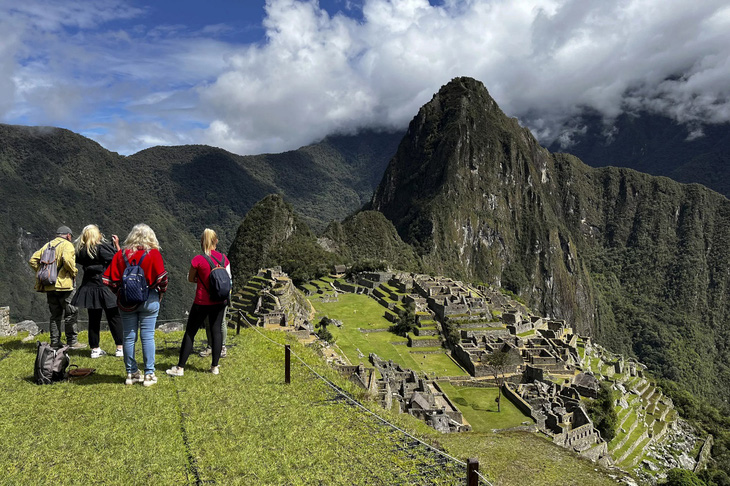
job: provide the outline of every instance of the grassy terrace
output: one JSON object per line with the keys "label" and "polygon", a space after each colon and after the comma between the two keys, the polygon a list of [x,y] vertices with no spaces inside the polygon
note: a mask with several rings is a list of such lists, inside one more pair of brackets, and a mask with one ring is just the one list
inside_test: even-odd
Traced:
{"label": "grassy terrace", "polygon": [[439,385],[444,392],[457,406],[471,426],[474,432],[487,432],[494,429],[504,429],[519,426],[526,422],[533,423],[532,419],[526,416],[521,412],[508,400],[503,397],[501,401],[501,412],[497,412],[497,405],[495,401],[498,395],[498,388],[483,388],[454,386],[447,382],[439,382]]}
{"label": "grassy terrace", "polygon": [[[620,442],[621,443],[626,436],[630,429],[632,425],[638,419],[637,414],[635,409],[630,409],[629,413],[619,430],[618,429],[615,438],[608,445],[609,450],[614,458],[618,458],[620,456],[615,454],[615,450]],[[624,418],[619,418],[620,423]],[[636,429],[640,429],[641,427],[636,426]],[[621,429],[626,431],[624,433]]]}
{"label": "grassy terrace", "polygon": [[[316,321],[324,315],[342,321],[344,325],[340,328],[329,326],[330,330],[337,340],[337,344],[353,365],[362,362],[367,363],[369,353],[374,352],[383,359],[390,359],[404,367],[409,368],[421,373],[426,372],[440,376],[465,376],[465,372],[455,364],[442,348],[421,348],[417,349],[406,347],[407,339],[386,331],[377,332],[377,330],[387,330],[392,324],[383,317],[384,308],[369,296],[345,293],[339,296],[338,302],[325,303],[312,301],[317,313]],[[430,353],[434,350],[441,351],[435,355]],[[362,353],[363,357],[359,356],[358,350]]]}
{"label": "grassy terrace", "polygon": [[614,459],[617,460],[627,451],[631,448],[631,447],[639,438],[645,431],[643,426],[639,425],[633,430],[629,436],[628,440],[619,448],[611,450],[611,454]]}
{"label": "grassy terrace", "polygon": [[[176,362],[181,332],[158,336],[157,369],[160,383],[150,388],[123,385],[123,360],[109,356],[94,360],[88,359],[88,350],[72,352],[72,363],[98,369],[93,376],[41,388],[30,381],[36,347],[14,338],[0,338],[0,441],[4,446],[0,458],[1,484],[229,484],[234,485],[383,484],[463,484],[463,472],[432,467],[434,458],[420,448],[403,450],[401,439],[370,416],[336,398],[329,387],[293,358],[292,385],[283,385],[283,350],[253,330],[245,328],[239,336],[229,335],[229,354],[222,362],[219,377],[205,372],[210,360],[192,354],[184,377],[170,378],[162,371]],[[480,471],[498,485],[615,485],[605,470],[531,433],[478,433],[441,435],[408,415],[394,415],[366,401],[366,405],[388,420],[463,460],[470,456],[480,459]],[[359,392],[308,350],[279,332],[264,332],[271,340],[291,343],[294,352],[320,373],[352,393]],[[109,333],[102,334],[102,348],[113,349]],[[432,475],[423,477],[424,464]]]}
{"label": "grassy terrace", "polygon": [[627,468],[633,467],[639,460],[643,456],[644,448],[647,446],[651,439],[650,437],[646,437],[641,441],[631,453],[626,458],[621,464],[623,466]]}

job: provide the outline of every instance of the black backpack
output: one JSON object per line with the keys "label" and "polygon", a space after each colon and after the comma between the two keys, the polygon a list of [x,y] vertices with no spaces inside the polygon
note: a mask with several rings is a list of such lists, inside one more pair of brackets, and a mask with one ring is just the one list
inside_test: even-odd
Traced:
{"label": "black backpack", "polygon": [[[225,255],[220,262],[213,257],[203,254],[204,257],[208,262],[211,268],[207,289],[211,300],[217,302],[228,300],[232,287],[232,281],[224,265],[225,259]],[[216,265],[212,262],[215,261]]]}
{"label": "black backpack", "polygon": [[123,256],[126,266],[122,275],[121,298],[121,302],[125,305],[134,305],[146,302],[149,295],[149,286],[141,265],[148,253],[146,250],[139,261],[131,265],[126,255],[123,251]]}
{"label": "black backpack", "polygon": [[39,267],[36,275],[39,281],[42,286],[54,286],[57,280],[57,272],[56,247],[61,244],[60,242],[54,246],[49,242],[46,248],[42,252]]}
{"label": "black backpack", "polygon": [[69,365],[69,358],[67,353],[69,346],[65,345],[56,350],[47,343],[38,341],[37,354],[34,369],[34,382],[40,385],[49,384],[60,381],[66,378],[66,370]]}

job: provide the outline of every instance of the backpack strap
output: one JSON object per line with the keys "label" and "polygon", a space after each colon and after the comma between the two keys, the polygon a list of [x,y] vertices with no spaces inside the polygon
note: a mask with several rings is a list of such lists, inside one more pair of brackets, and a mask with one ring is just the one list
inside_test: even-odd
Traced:
{"label": "backpack strap", "polygon": [[[125,267],[131,266],[130,265],[130,263],[126,253],[122,251],[123,258],[125,263]],[[137,264],[140,267],[142,263],[148,253],[147,249],[139,260]]]}
{"label": "backpack strap", "polygon": [[[225,261],[225,257],[223,258],[221,262],[220,262],[211,254],[210,256],[204,253],[202,255],[208,262],[211,268],[211,270],[215,268],[217,267],[215,266],[223,267],[224,267],[223,262]],[[214,265],[213,261],[216,261],[214,262],[218,265]]]}

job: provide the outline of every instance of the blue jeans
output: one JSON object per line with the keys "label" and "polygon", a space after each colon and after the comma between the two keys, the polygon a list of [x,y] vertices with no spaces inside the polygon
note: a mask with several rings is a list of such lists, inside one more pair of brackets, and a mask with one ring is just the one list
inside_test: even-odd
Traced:
{"label": "blue jeans", "polygon": [[148,299],[144,304],[140,304],[135,311],[130,312],[120,311],[123,329],[123,350],[126,373],[134,373],[138,371],[138,367],[135,357],[135,346],[138,329],[140,334],[144,363],[144,374],[152,374],[155,370],[155,343],[154,338],[156,322],[160,307],[159,296],[157,290],[151,290]]}

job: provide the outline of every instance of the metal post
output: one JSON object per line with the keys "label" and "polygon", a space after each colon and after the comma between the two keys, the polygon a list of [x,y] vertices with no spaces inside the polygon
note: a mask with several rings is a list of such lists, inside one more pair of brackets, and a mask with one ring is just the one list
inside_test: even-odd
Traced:
{"label": "metal post", "polygon": [[285,345],[285,383],[290,385],[290,345]]}
{"label": "metal post", "polygon": [[478,486],[479,480],[478,472],[479,468],[479,461],[474,458],[469,458],[467,462],[467,486]]}

